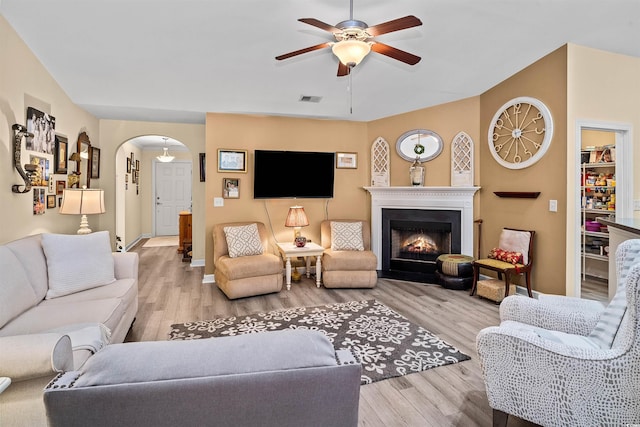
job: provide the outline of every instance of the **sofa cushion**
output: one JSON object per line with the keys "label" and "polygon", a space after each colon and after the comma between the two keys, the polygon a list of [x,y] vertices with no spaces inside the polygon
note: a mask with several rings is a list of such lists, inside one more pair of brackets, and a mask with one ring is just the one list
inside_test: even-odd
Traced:
{"label": "sofa cushion", "polygon": [[[217,338],[188,341],[161,341],[139,342],[109,345],[88,360],[80,370],[81,374],[76,382],[75,387],[80,387],[158,381],[176,378],[192,378],[275,371],[285,369],[299,369],[337,365],[333,346],[324,334],[316,331],[300,330],[284,330]],[[202,363],[207,360],[217,362],[213,363]],[[261,353],[270,357],[260,357]]]}
{"label": "sofa cushion", "polygon": [[37,304],[38,299],[34,290],[31,286],[22,265],[19,260],[11,250],[4,246],[0,246],[0,327],[2,327],[15,317]]}
{"label": "sofa cushion", "polygon": [[48,286],[47,263],[41,243],[42,237],[41,233],[29,236],[10,242],[5,245],[8,248],[15,254],[27,276],[30,284],[34,290],[39,301],[45,298]]}
{"label": "sofa cushion", "polygon": [[120,298],[105,298],[105,299],[85,301],[81,303],[73,302],[62,304],[54,300],[44,300],[38,305],[29,309],[5,325],[0,331],[0,336],[19,335],[43,332],[62,327],[82,323],[101,323],[111,330],[115,329],[124,315],[127,307]]}
{"label": "sofa cushion", "polygon": [[343,250],[348,251],[363,251],[364,247],[362,231],[362,222],[345,222],[331,221],[331,249],[334,251],[339,251]]}
{"label": "sofa cushion", "polygon": [[335,251],[327,249],[323,252],[322,264],[323,270],[332,271],[340,270],[343,271],[375,271],[377,266],[377,259],[375,255],[372,251]]}
{"label": "sofa cushion", "polygon": [[263,254],[264,251],[256,223],[244,225],[224,227],[224,231],[228,248],[228,253],[231,258],[246,256],[259,255]]}
{"label": "sofa cushion", "polygon": [[272,254],[263,254],[261,255],[246,256],[235,258],[231,258],[227,256],[223,256],[218,259],[216,263],[216,272],[220,272],[226,276],[229,280],[235,280],[250,277],[263,276],[282,273],[282,263],[280,258]]}
{"label": "sofa cushion", "polygon": [[111,252],[109,235],[107,231],[82,235],[42,234],[42,244],[47,260],[49,279],[49,289],[46,295],[46,300],[109,284],[115,281],[114,262]]}

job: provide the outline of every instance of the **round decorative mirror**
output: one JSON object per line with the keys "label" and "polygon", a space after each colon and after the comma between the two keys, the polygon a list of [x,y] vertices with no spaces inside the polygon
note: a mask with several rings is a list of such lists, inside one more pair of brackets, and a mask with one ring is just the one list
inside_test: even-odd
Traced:
{"label": "round decorative mirror", "polygon": [[414,161],[423,162],[431,160],[437,157],[443,151],[443,140],[438,134],[432,131],[423,129],[416,129],[404,133],[397,139],[396,150],[399,156],[405,160],[413,162]]}

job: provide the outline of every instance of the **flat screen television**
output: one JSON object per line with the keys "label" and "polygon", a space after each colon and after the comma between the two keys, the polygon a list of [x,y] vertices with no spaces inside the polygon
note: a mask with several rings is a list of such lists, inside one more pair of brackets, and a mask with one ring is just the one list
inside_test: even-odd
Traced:
{"label": "flat screen television", "polygon": [[332,198],[334,193],[334,176],[335,154],[331,152],[311,152],[293,151],[255,150],[254,157],[254,199],[281,198]]}

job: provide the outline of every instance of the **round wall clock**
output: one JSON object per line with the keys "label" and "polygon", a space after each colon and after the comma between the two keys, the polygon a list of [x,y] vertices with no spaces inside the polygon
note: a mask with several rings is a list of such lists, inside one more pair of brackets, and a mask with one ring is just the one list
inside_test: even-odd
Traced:
{"label": "round wall clock", "polygon": [[545,104],[535,98],[527,97],[517,97],[504,104],[495,114],[488,129],[488,138],[489,150],[496,161],[503,166],[512,169],[522,169],[530,166],[537,162],[547,151],[551,143],[553,132],[553,123],[550,111]]}

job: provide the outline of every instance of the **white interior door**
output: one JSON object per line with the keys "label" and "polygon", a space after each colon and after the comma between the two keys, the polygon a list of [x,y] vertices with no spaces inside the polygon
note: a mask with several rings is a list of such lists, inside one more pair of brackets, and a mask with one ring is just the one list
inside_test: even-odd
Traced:
{"label": "white interior door", "polygon": [[173,161],[168,163],[155,162],[155,236],[161,236],[178,235],[179,231],[179,212],[191,209],[192,197],[191,185],[192,179],[192,162]]}

